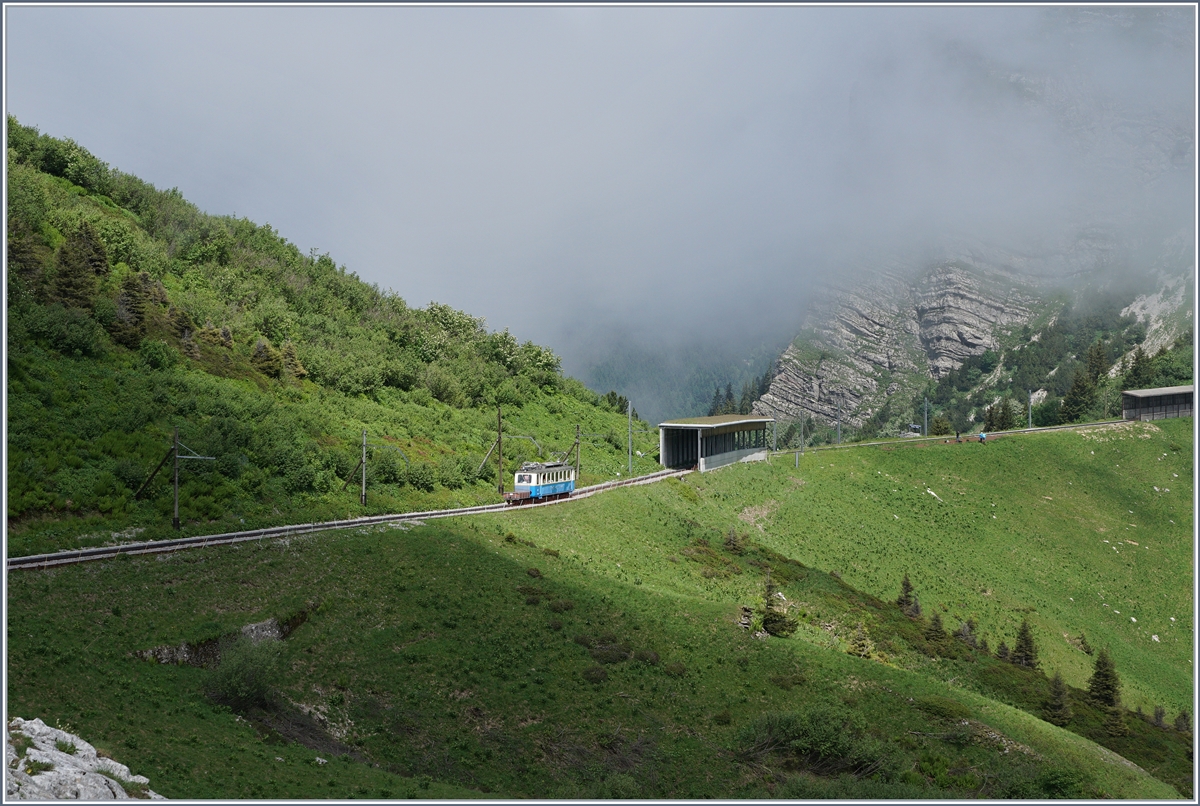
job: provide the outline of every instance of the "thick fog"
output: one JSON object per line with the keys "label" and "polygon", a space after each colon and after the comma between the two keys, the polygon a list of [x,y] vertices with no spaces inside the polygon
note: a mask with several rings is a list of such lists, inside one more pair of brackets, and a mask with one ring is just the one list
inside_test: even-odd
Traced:
{"label": "thick fog", "polygon": [[1173,8],[796,8],[6,7],[6,111],[54,136],[71,137],[111,164],[163,187],[175,187],[206,211],[268,222],[304,251],[315,248],[416,306],[435,299],[486,317],[489,325],[552,346],[581,377],[620,340],[643,347],[718,344],[732,353],[789,338],[814,287],[870,269],[882,255],[955,234],[1031,250],[1068,242],[1078,228],[1098,225],[1143,244],[1190,227],[1195,215],[1195,8]]}

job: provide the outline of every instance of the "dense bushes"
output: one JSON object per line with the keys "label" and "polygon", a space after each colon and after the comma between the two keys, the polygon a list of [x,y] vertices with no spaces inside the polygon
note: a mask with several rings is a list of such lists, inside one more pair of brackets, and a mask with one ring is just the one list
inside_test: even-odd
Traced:
{"label": "dense bushes", "polygon": [[275,681],[279,673],[281,646],[279,642],[270,640],[255,642],[242,634],[222,648],[218,665],[208,673],[207,688],[209,695],[215,700],[236,710],[243,711],[253,708],[267,708],[273,705],[276,698]]}

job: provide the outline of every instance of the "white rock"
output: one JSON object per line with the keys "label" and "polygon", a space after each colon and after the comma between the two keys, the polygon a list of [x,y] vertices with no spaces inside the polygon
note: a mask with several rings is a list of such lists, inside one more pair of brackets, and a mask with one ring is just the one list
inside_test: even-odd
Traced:
{"label": "white rock", "polygon": [[[28,720],[13,718],[6,731],[6,761],[5,800],[99,800],[130,799],[117,779],[148,785],[148,778],[133,775],[126,766],[110,759],[100,758],[91,744],[72,734],[46,725],[40,719]],[[13,741],[14,734],[22,734],[33,741],[23,757],[18,757]],[[52,764],[54,768],[32,774],[28,771],[30,762]],[[75,746],[75,753],[66,753],[57,748],[57,742],[69,743]],[[146,796],[152,799],[166,799],[147,789]]]}
{"label": "white rock", "polygon": [[1152,640],[1156,642],[1160,642],[1159,636],[1157,634],[1153,634],[1155,635],[1152,635]]}

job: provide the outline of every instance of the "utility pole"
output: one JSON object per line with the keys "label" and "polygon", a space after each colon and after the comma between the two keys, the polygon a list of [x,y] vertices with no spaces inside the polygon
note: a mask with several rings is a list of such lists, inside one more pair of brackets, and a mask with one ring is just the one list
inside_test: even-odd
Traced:
{"label": "utility pole", "polygon": [[632,402],[627,400],[628,420],[628,472],[631,477],[632,475]]}
{"label": "utility pole", "polygon": [[581,445],[580,440],[580,425],[577,423],[576,428],[575,448],[576,456],[575,467],[576,479],[576,483],[579,484],[580,474],[580,449]]}
{"label": "utility pole", "polygon": [[173,446],[172,450],[174,461],[174,504],[172,525],[174,529],[180,530],[179,507],[179,479],[178,472],[179,468],[178,461],[178,448],[179,444],[178,435],[178,427],[174,427]]}
{"label": "utility pole", "polygon": [[928,400],[927,395],[924,400],[924,423],[923,436],[928,437]]}
{"label": "utility pole", "polygon": [[361,482],[360,505],[366,506],[366,479],[367,469],[366,465],[367,437],[367,433],[365,429],[362,432],[362,454],[361,463],[362,471]]}
{"label": "utility pole", "polygon": [[498,403],[497,410],[497,419],[498,427],[497,443],[498,451],[498,492],[503,497],[504,489],[502,450],[502,431],[501,408]]}
{"label": "utility pole", "polygon": [[[1032,429],[1032,391],[1028,390],[1029,397],[1028,416],[1028,428]],[[1106,412],[1107,415],[1107,409]]]}
{"label": "utility pole", "polygon": [[837,444],[840,445],[841,443],[841,400],[840,395],[838,400],[837,415]]}

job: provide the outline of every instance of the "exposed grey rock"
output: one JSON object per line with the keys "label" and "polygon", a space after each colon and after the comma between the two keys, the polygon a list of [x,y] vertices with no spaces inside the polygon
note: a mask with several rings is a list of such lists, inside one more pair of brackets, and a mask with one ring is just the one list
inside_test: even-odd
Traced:
{"label": "exposed grey rock", "polygon": [[[145,786],[150,782],[146,777],[132,774],[128,767],[111,759],[100,757],[93,746],[76,735],[45,725],[40,719],[28,720],[14,718],[7,727],[5,757],[5,800],[110,800],[131,798],[119,781]],[[28,737],[20,741],[31,741],[32,745],[19,754],[13,742],[20,737]],[[146,787],[139,795],[151,799],[166,799]],[[58,745],[74,745],[74,752],[63,752]],[[53,766],[39,770],[31,768],[33,764]]]}
{"label": "exposed grey rock", "polygon": [[903,273],[899,267],[879,275],[872,283],[832,293],[822,306],[832,314],[807,318],[805,330],[777,361],[769,391],[756,403],[753,411],[790,421],[811,415],[830,423],[836,422],[840,405],[843,425],[857,428],[893,395],[913,392],[924,383],[960,366],[967,357],[998,347],[998,334],[1003,328],[1020,327],[1039,310],[1038,278],[1003,267],[991,266],[986,255],[960,247],[915,275]]}

